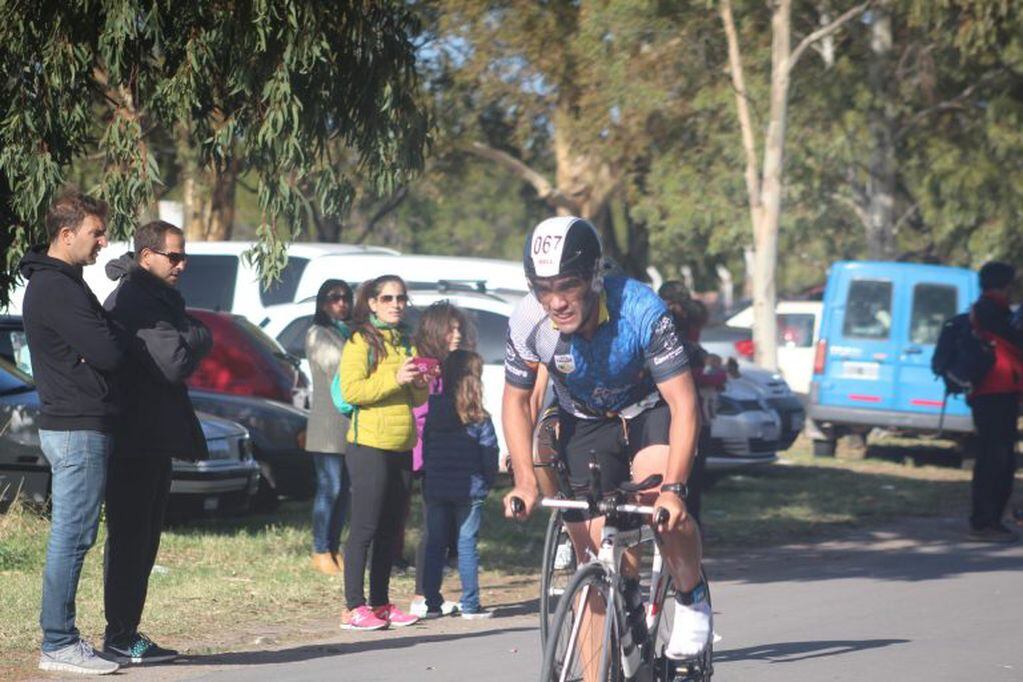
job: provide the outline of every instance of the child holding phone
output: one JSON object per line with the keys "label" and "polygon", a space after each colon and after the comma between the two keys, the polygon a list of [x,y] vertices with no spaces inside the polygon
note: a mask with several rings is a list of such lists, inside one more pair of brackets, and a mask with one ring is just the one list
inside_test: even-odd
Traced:
{"label": "child holding phone", "polygon": [[465,350],[455,350],[448,355],[442,366],[443,392],[430,397],[424,432],[423,454],[424,488],[427,522],[427,537],[423,584],[427,605],[426,618],[442,616],[444,601],[439,589],[451,525],[458,527],[458,567],[462,585],[461,616],[467,619],[488,618],[493,614],[480,606],[478,575],[478,536],[484,502],[493,484],[498,469],[498,447],[494,425],[483,407],[482,358],[476,353]]}

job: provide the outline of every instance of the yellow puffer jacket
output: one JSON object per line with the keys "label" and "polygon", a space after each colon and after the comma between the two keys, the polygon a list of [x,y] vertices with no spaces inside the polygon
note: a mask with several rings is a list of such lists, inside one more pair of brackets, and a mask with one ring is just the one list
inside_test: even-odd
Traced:
{"label": "yellow puffer jacket", "polygon": [[361,332],[356,332],[346,344],[339,368],[340,380],[345,401],[357,408],[351,417],[347,438],[348,442],[398,452],[411,450],[417,442],[417,433],[412,408],[425,402],[428,396],[427,388],[418,389],[411,385],[399,386],[395,374],[408,358],[415,355],[415,349],[401,338],[400,331],[380,328],[387,348],[387,354],[381,358],[375,370],[370,374],[370,346]]}

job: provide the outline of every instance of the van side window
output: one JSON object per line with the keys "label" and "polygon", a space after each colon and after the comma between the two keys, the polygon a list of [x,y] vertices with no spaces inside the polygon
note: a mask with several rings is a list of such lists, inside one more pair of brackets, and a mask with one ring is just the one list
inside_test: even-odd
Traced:
{"label": "van side window", "polygon": [[238,266],[238,256],[230,255],[190,254],[186,271],[180,279],[178,288],[189,307],[219,311],[228,311],[232,309]]}
{"label": "van side window", "polygon": [[288,257],[286,265],[282,271],[279,279],[272,282],[265,289],[260,284],[260,294],[262,305],[267,306],[294,302],[295,295],[303,273],[309,262],[308,258]]}
{"label": "van side window", "polygon": [[918,284],[914,287],[910,325],[910,342],[916,344],[936,344],[941,328],[944,322],[955,315],[958,308],[957,301],[957,290],[954,286],[931,284]]}
{"label": "van side window", "polygon": [[843,336],[879,340],[889,339],[892,321],[891,309],[892,295],[892,283],[887,281],[865,280],[853,280],[849,288],[843,327]]}

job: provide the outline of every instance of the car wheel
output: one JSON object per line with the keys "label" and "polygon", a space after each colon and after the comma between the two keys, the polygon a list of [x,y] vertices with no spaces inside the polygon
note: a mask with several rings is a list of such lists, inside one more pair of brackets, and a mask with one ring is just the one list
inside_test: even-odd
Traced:
{"label": "car wheel", "polygon": [[834,457],[836,452],[837,442],[836,440],[813,440],[813,455],[817,457]]}

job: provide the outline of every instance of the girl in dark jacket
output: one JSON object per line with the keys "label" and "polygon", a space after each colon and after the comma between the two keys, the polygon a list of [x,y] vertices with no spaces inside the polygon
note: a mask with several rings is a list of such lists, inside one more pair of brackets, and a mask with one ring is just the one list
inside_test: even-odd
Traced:
{"label": "girl in dark jacket", "polygon": [[443,393],[430,397],[424,432],[423,469],[428,532],[426,548],[424,584],[428,618],[441,615],[443,602],[440,590],[445,551],[449,543],[449,530],[453,523],[458,527],[458,565],[462,588],[461,613],[467,619],[486,618],[493,614],[480,606],[478,579],[478,552],[477,543],[484,502],[493,484],[498,464],[498,447],[493,423],[483,407],[482,357],[472,351],[454,350],[443,363]]}

